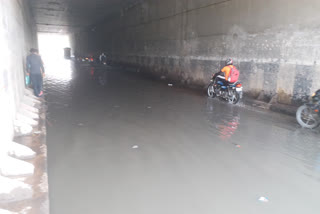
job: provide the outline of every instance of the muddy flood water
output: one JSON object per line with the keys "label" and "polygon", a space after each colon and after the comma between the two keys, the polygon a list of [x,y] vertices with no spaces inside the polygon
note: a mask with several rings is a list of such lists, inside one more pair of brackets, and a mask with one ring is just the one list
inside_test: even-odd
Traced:
{"label": "muddy flood water", "polygon": [[[287,214],[320,214],[320,130],[306,130],[299,127],[293,118],[278,114],[255,109],[249,109],[241,104],[234,106],[207,98],[205,94],[196,93],[191,90],[168,86],[168,82],[156,82],[142,77],[137,73],[127,71],[123,68],[111,67],[98,68],[87,65],[76,65],[68,61],[61,61],[47,76],[45,91],[48,108],[47,121],[48,169],[50,205],[51,214],[86,214],[90,213],[119,214]],[[98,72],[106,71],[106,75],[102,75]]]}

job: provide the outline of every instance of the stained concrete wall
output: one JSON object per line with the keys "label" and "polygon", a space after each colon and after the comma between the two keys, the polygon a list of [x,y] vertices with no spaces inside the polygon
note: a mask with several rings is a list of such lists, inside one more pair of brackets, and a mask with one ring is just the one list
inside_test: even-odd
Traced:
{"label": "stained concrete wall", "polygon": [[1,140],[0,144],[11,141],[13,136],[13,121],[24,94],[25,86],[24,74],[25,70],[25,59],[31,47],[36,47],[37,43],[36,29],[28,3],[28,1],[22,0],[0,0],[0,45],[1,49],[0,54],[1,63],[0,66],[0,96],[1,100],[0,111],[0,119]]}
{"label": "stained concrete wall", "polygon": [[302,96],[320,88],[320,70],[319,61],[320,53],[319,49],[320,45],[320,1],[315,0],[300,1],[296,0],[162,0],[142,0],[131,7],[124,8],[118,16],[97,28],[91,33],[92,39],[96,33],[104,35],[102,39],[91,40],[99,44],[97,48],[112,52],[114,59],[119,62],[135,66],[158,75],[165,75],[186,84],[203,86],[207,83],[211,73],[218,71],[223,65],[223,60],[231,56],[241,71],[241,79],[244,84],[245,91],[255,96],[263,89],[268,96],[278,93],[280,102],[289,104],[293,100],[299,100]]}
{"label": "stained concrete wall", "polygon": [[110,41],[105,41],[105,33],[104,33],[100,31],[99,32],[95,31],[95,28],[88,28],[90,29],[76,32],[70,34],[70,39],[72,51],[75,56],[97,56],[106,51],[106,50],[110,50],[110,48],[105,48],[106,45],[111,44]]}

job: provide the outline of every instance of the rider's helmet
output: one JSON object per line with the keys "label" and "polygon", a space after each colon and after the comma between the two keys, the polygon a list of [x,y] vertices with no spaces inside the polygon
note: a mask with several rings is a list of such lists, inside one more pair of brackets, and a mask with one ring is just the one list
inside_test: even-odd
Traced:
{"label": "rider's helmet", "polygon": [[233,65],[233,60],[230,58],[228,58],[225,62],[225,64],[226,66],[231,65]]}

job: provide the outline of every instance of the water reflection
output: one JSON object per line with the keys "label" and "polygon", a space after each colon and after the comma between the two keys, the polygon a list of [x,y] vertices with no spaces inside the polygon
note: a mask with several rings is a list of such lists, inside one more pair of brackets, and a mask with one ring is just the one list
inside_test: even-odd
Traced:
{"label": "water reflection", "polygon": [[[67,60],[59,60],[51,66],[47,65],[48,72],[48,76],[46,80],[47,99],[52,114],[59,118],[66,115],[67,107],[74,116],[77,112],[82,117],[86,117],[88,121],[93,120],[94,112],[100,111],[104,113],[104,106],[114,106],[121,102],[130,103],[130,107],[124,113],[132,112],[131,116],[135,117],[140,114],[138,110],[144,101],[148,101],[147,105],[153,104],[153,110],[158,109],[154,106],[159,106],[162,115],[172,115],[171,119],[183,112],[183,117],[186,122],[187,129],[190,129],[196,133],[207,128],[209,134],[211,138],[210,143],[217,143],[224,142],[224,145],[241,145],[241,151],[246,152],[251,156],[257,153],[279,159],[284,158],[300,162],[299,166],[303,165],[307,169],[319,172],[320,168],[320,149],[319,132],[301,129],[296,124],[294,118],[288,118],[282,115],[270,113],[259,113],[237,106],[227,104],[216,100],[208,99],[204,110],[206,122],[201,116],[192,116],[197,114],[191,112],[200,112],[204,104],[199,104],[199,97],[182,92],[171,93],[174,90],[170,89],[170,93],[167,87],[163,88],[147,81],[134,78],[130,80],[129,75],[119,72],[113,72],[111,67],[106,70],[102,70],[104,74],[108,74],[108,82],[99,82],[99,78],[100,68],[96,66],[84,65],[78,65],[74,66],[73,63]],[[162,120],[155,115],[151,114],[149,115],[155,119],[152,124]],[[119,86],[118,82],[124,82],[127,88],[123,88]],[[160,98],[154,98],[154,93],[161,94]],[[140,120],[147,120],[142,112]],[[87,111],[89,103],[93,112]],[[195,124],[199,124],[194,129],[189,127]],[[105,87],[95,87],[98,85],[105,85]],[[130,92],[130,96],[128,96],[128,87]],[[172,124],[177,121],[172,119]],[[134,110],[139,113],[133,114]],[[110,100],[115,100],[112,104]],[[178,126],[183,129],[183,125]],[[149,90],[145,89],[149,86]]]}
{"label": "water reflection", "polygon": [[91,67],[90,70],[90,76],[93,81],[95,78],[95,71],[94,67]]}
{"label": "water reflection", "polygon": [[70,81],[72,78],[72,74],[73,68],[72,61],[63,59],[59,59],[55,60],[50,60],[45,62],[46,76],[47,74],[48,78],[54,79],[62,81]]}
{"label": "water reflection", "polygon": [[298,129],[292,132],[288,132],[282,144],[283,148],[283,153],[293,158],[303,162],[305,166],[318,171],[319,173],[320,171],[320,140],[317,139],[319,134],[311,130],[302,129],[298,128]]}
{"label": "water reflection", "polygon": [[63,59],[58,59],[60,60],[45,61],[46,76],[44,80],[44,89],[46,102],[48,103],[49,107],[57,109],[62,109],[71,106],[70,101],[72,98],[72,89],[74,74],[74,65],[72,61]]}
{"label": "water reflection", "polygon": [[210,125],[210,130],[215,136],[219,136],[220,141],[229,143],[235,145],[241,145],[251,150],[272,156],[275,158],[285,157],[299,161],[307,169],[314,171],[320,172],[320,148],[319,131],[303,129],[298,126],[293,118],[278,114],[264,112],[260,113],[253,112],[236,106],[223,104],[215,100],[208,99],[207,103],[206,112],[207,121]]}
{"label": "water reflection", "polygon": [[221,104],[209,101],[208,103],[207,101],[207,113],[208,121],[210,122],[214,132],[218,135],[221,140],[225,141],[230,139],[236,132],[240,124],[240,115],[239,111],[236,106],[228,105],[227,104],[224,108],[220,108],[220,105],[224,105],[226,104]]}

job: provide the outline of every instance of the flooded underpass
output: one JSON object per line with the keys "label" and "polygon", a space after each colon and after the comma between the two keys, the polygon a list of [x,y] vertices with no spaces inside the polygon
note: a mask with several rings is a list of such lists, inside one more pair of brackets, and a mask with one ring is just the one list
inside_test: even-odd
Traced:
{"label": "flooded underpass", "polygon": [[83,213],[134,214],[168,214],[257,213],[261,214],[306,213],[315,214],[320,212],[320,153],[319,130],[306,130],[299,127],[293,118],[279,114],[248,108],[242,105],[234,106],[207,98],[204,94],[196,93],[190,90],[176,87],[169,87],[167,82],[158,82],[147,79],[138,74],[119,67],[93,67],[84,64],[78,65],[68,61],[63,61],[47,75],[45,94],[48,107],[47,120],[48,165],[50,204],[51,214]]}

